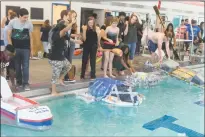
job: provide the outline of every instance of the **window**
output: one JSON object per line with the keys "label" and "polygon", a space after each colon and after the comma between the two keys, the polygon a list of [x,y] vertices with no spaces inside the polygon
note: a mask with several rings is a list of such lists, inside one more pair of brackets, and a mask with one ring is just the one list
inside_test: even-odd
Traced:
{"label": "window", "polygon": [[30,10],[31,14],[31,19],[43,20],[44,18],[43,19],[44,13],[43,12],[43,8],[31,8],[31,12]]}

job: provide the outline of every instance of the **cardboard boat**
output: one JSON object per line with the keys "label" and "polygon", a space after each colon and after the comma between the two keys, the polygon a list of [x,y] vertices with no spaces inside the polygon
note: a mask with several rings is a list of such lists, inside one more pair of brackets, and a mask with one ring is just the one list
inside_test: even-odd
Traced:
{"label": "cardboard boat", "polygon": [[48,106],[42,106],[38,103],[30,99],[29,99],[17,94],[13,94],[5,78],[1,76],[1,124],[5,124],[7,125],[14,126],[36,130],[45,130],[50,129],[51,125],[52,127],[53,118],[52,114]]}

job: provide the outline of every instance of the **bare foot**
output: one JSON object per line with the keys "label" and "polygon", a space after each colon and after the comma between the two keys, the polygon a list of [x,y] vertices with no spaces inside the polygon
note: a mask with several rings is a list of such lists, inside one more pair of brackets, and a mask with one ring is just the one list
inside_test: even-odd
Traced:
{"label": "bare foot", "polygon": [[64,80],[59,80],[59,84],[63,86],[66,86],[63,81]]}
{"label": "bare foot", "polygon": [[17,92],[17,87],[14,85],[11,87],[13,92]]}
{"label": "bare foot", "polygon": [[125,75],[124,71],[121,71],[118,73],[122,76],[124,76]]}
{"label": "bare foot", "polygon": [[111,74],[110,77],[113,78],[117,78],[115,76]]}
{"label": "bare foot", "polygon": [[58,96],[60,94],[57,92],[52,92],[51,95],[54,96]]}
{"label": "bare foot", "polygon": [[106,75],[104,75],[104,78],[110,78]]}

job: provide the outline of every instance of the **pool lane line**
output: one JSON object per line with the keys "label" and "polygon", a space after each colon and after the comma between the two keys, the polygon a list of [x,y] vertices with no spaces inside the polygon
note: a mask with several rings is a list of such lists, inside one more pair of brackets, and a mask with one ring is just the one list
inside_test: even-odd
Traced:
{"label": "pool lane line", "polygon": [[184,133],[187,135],[185,136],[192,137],[204,137],[204,135],[193,130],[173,123],[174,122],[178,120],[177,118],[171,116],[165,115],[163,116],[162,117],[155,120],[149,122],[143,125],[143,129],[144,127],[145,129],[153,131],[158,129],[159,128],[166,128],[170,130],[174,131],[178,133]]}
{"label": "pool lane line", "polygon": [[205,107],[204,101],[203,100],[201,101],[194,102],[194,104],[196,104],[200,106]]}

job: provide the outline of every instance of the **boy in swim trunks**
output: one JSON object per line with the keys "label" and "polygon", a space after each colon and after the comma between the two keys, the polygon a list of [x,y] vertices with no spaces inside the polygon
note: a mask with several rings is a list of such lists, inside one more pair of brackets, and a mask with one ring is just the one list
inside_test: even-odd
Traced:
{"label": "boy in swim trunks", "polygon": [[155,32],[150,29],[146,28],[145,29],[143,32],[143,35],[142,40],[141,40],[143,44],[146,42],[146,38],[148,42],[148,46],[149,50],[152,54],[153,57],[154,55],[154,51],[155,53],[156,49],[158,49],[159,61],[161,63],[162,63],[162,59],[163,60],[161,51],[162,49],[162,43],[165,42],[167,54],[168,55],[168,59],[170,59],[170,55],[169,42],[170,38],[171,40],[172,35],[165,31],[164,33],[160,32]]}

